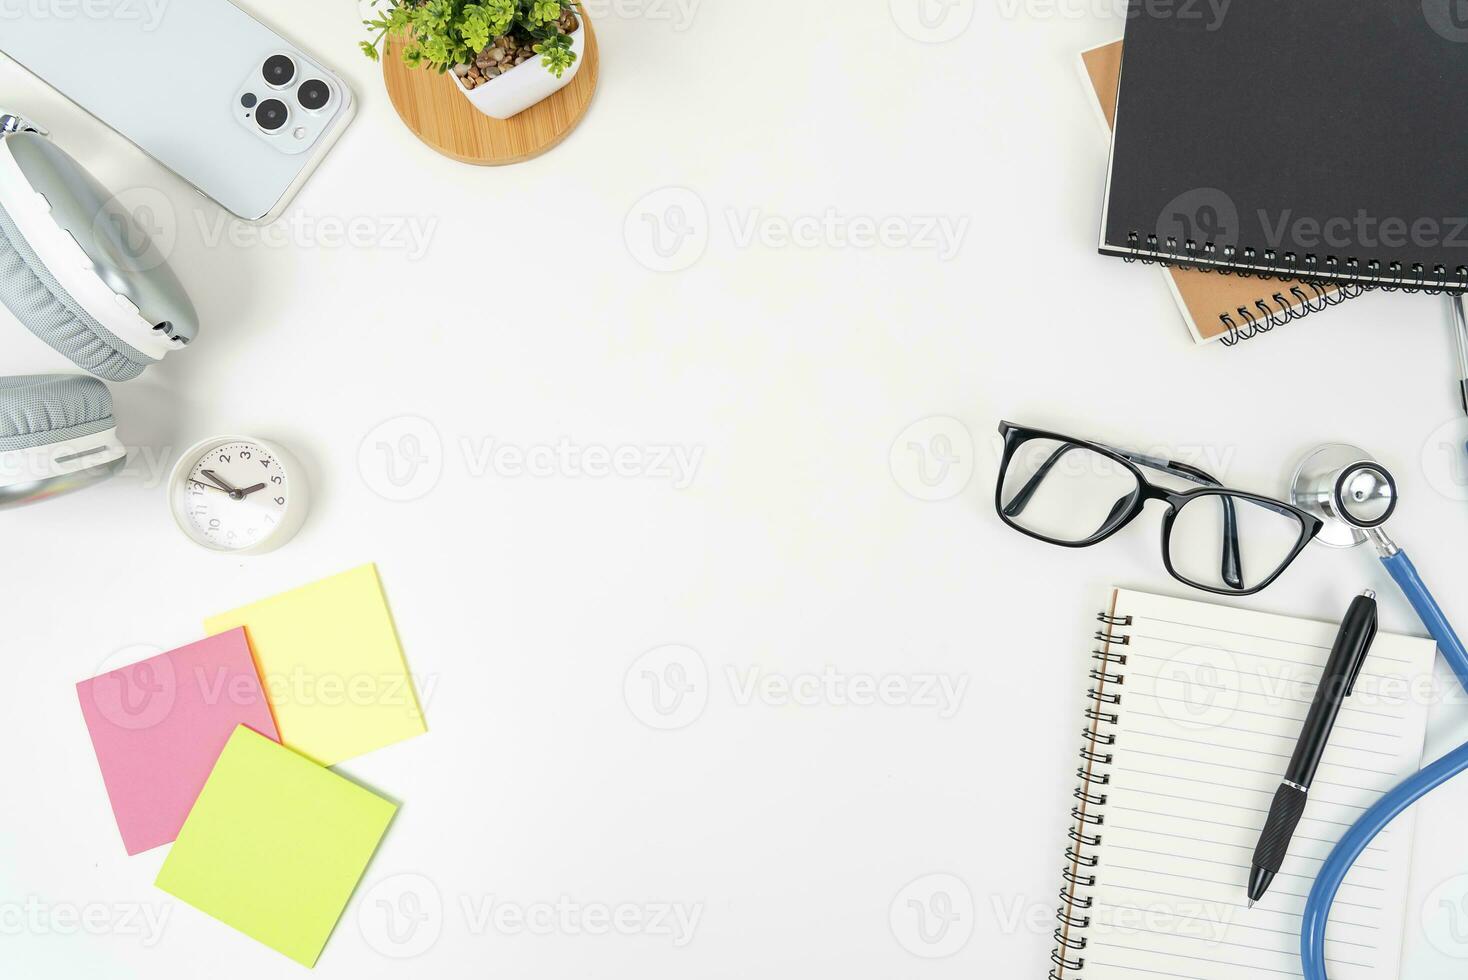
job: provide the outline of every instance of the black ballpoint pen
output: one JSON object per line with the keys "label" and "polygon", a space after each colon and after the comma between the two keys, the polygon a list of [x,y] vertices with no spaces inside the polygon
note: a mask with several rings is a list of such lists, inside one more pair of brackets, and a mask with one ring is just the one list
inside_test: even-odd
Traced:
{"label": "black ballpoint pen", "polygon": [[1377,632],[1377,607],[1374,593],[1368,590],[1353,599],[1342,623],[1304,723],[1304,727],[1270,809],[1267,821],[1254,853],[1248,888],[1249,907],[1253,906],[1263,897],[1283,863],[1296,828],[1304,812],[1309,791],[1336,720],[1346,699],[1350,696]]}
{"label": "black ballpoint pen", "polygon": [[1454,332],[1458,355],[1458,367],[1460,395],[1463,409],[1468,415],[1468,315],[1465,315],[1464,304],[1464,296],[1449,294],[1448,300],[1454,323]]}

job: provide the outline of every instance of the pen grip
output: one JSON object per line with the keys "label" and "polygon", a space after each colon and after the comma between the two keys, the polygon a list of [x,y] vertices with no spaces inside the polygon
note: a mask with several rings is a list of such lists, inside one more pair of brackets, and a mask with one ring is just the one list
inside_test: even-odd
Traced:
{"label": "pen grip", "polygon": [[1279,871],[1287,854],[1294,833],[1303,815],[1307,800],[1307,794],[1292,786],[1282,783],[1276,792],[1265,827],[1254,852],[1253,866],[1275,873]]}

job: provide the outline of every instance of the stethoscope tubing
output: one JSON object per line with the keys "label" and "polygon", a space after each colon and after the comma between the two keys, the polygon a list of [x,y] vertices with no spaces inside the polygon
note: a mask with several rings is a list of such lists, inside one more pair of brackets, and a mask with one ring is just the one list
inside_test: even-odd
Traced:
{"label": "stethoscope tubing", "polygon": [[1463,688],[1468,692],[1468,653],[1450,623],[1404,551],[1400,551],[1380,560],[1404,594],[1435,641],[1443,657],[1454,672]]}
{"label": "stethoscope tubing", "polygon": [[1356,822],[1339,842],[1323,865],[1307,899],[1301,929],[1301,955],[1305,980],[1328,980],[1325,965],[1325,936],[1331,905],[1352,866],[1377,837],[1393,820],[1431,792],[1468,769],[1468,742],[1410,777],[1385,795]]}
{"label": "stethoscope tubing", "polygon": [[[1327,980],[1325,957],[1325,935],[1331,907],[1352,865],[1393,820],[1432,791],[1468,769],[1468,744],[1464,744],[1405,780],[1381,798],[1344,835],[1324,863],[1309,894],[1303,916],[1301,935],[1301,957],[1305,980]],[[1418,614],[1463,687],[1468,692],[1468,652],[1404,551],[1380,559]]]}

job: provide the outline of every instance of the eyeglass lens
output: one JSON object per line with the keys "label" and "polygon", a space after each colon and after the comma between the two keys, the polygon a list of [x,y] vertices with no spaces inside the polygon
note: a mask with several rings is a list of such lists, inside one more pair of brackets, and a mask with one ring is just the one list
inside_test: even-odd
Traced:
{"label": "eyeglass lens", "polygon": [[[1063,544],[1082,545],[1107,533],[1132,514],[1143,488],[1134,471],[1113,457],[1080,444],[1051,438],[1034,438],[1015,448],[1005,472],[999,497],[1004,519],[1023,531]],[[1225,592],[1245,592],[1275,576],[1294,555],[1304,531],[1301,519],[1288,508],[1229,494],[1207,494],[1191,498],[1177,511],[1165,548],[1175,574],[1189,584]]]}
{"label": "eyeglass lens", "polygon": [[[1301,539],[1304,525],[1295,513],[1247,498],[1225,495],[1202,495],[1189,500],[1177,512],[1167,543],[1168,554],[1175,573],[1189,583],[1211,589],[1226,591],[1244,591],[1257,587],[1275,575],[1289,562]],[[1224,574],[1223,549],[1230,508],[1237,531],[1239,573],[1234,581],[1227,581]]]}
{"label": "eyeglass lens", "polygon": [[1015,450],[1005,474],[1000,504],[1007,520],[1028,532],[1062,543],[1080,543],[1090,540],[1108,529],[1131,508],[1141,487],[1133,471],[1114,459],[1080,445],[1053,439],[1039,438],[1024,442]]}

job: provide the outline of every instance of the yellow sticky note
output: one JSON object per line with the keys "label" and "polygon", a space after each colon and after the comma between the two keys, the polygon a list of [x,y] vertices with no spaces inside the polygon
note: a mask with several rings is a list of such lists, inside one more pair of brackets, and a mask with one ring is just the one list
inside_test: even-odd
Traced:
{"label": "yellow sticky note", "polygon": [[241,725],[232,734],[187,818],[154,884],[164,891],[309,967],[314,965],[398,806]]}
{"label": "yellow sticky note", "polygon": [[282,744],[326,766],[420,734],[427,730],[374,564],[369,564],[205,620],[206,631],[212,635],[244,626]]}

